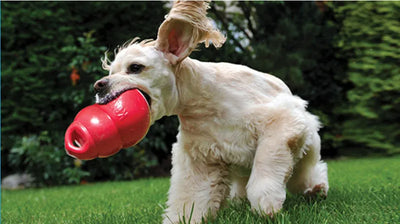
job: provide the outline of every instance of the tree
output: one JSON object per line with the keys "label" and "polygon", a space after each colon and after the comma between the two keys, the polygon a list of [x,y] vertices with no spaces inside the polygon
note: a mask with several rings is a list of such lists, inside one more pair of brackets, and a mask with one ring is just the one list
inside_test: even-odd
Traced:
{"label": "tree", "polygon": [[343,121],[343,128],[340,140],[352,143],[353,147],[376,149],[389,154],[400,152],[400,69],[399,65],[400,59],[400,2],[348,2],[334,4],[336,17],[343,25],[337,37],[337,45],[340,49],[340,53],[348,59],[348,66],[347,75],[343,82],[351,84],[352,88],[347,93],[347,103],[340,105],[339,112],[347,119]]}

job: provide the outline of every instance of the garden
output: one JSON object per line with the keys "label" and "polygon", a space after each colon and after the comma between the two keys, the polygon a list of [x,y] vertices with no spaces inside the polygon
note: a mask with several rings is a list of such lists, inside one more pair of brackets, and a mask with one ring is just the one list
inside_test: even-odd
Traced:
{"label": "garden", "polygon": [[[15,190],[1,189],[1,221],[5,223],[160,223],[167,196],[171,163],[171,145],[175,142],[179,123],[177,117],[164,117],[153,125],[145,138],[137,145],[123,150],[109,158],[83,161],[67,156],[64,147],[64,131],[82,108],[95,102],[93,83],[108,73],[101,68],[101,59],[105,54],[112,59],[116,48],[135,37],[143,39],[156,38],[158,28],[171,6],[168,2],[1,2],[1,179],[14,174],[28,174],[33,180]],[[320,131],[323,157],[328,162],[330,190],[328,199],[311,201],[299,195],[289,195],[282,211],[275,218],[266,220],[252,213],[248,201],[229,201],[212,223],[400,223],[400,184],[399,180],[400,152],[400,2],[302,2],[214,1],[208,15],[228,39],[220,49],[199,47],[190,57],[203,61],[226,62],[241,64],[277,76],[289,86],[293,93],[309,101],[308,109],[319,117],[323,126]]]}

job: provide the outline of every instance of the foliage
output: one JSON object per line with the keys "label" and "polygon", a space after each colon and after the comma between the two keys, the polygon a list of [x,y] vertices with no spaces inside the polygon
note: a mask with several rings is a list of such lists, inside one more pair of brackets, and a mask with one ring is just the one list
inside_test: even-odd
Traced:
{"label": "foliage", "polygon": [[81,178],[88,176],[89,173],[80,169],[79,167],[74,165],[73,161],[65,156],[65,152],[64,148],[56,147],[57,143],[63,136],[58,136],[58,138],[50,137],[48,131],[44,131],[37,136],[37,135],[24,136],[11,150],[9,157],[10,166],[25,168],[21,172],[29,171],[35,178],[35,182],[41,185],[51,185],[68,183],[71,184],[80,182]]}
{"label": "foliage", "polygon": [[[245,201],[233,203],[229,201],[220,211],[215,219],[208,222],[217,224],[230,223],[347,223],[397,223],[400,218],[399,210],[400,190],[400,175],[397,171],[400,157],[382,158],[328,161],[330,184],[330,191],[326,200],[310,201],[299,195],[288,195],[281,212],[272,219],[264,218],[254,214],[251,210],[249,202]],[[145,179],[128,182],[115,182],[99,183],[79,186],[59,187],[13,191],[2,191],[2,206],[1,215],[2,223],[101,223],[107,224],[120,223],[160,223],[166,200],[169,183],[168,178],[158,178],[156,179]]]}
{"label": "foliage", "polygon": [[[168,158],[169,149],[166,145],[170,140],[163,138],[175,138],[177,123],[170,119],[165,119],[153,127],[148,136],[137,148],[125,150],[114,158],[107,160],[96,160],[82,163],[79,167],[74,166],[74,159],[67,156],[63,148],[63,136],[66,129],[78,111],[88,105],[94,103],[93,82],[108,73],[101,69],[100,58],[107,49],[112,50],[122,43],[136,36],[155,38],[158,26],[162,21],[165,12],[161,2],[122,2],[118,3],[108,2],[89,2],[76,4],[72,2],[2,2],[2,33],[8,35],[2,35],[2,138],[2,175],[23,171],[33,174],[38,184],[79,183],[83,177],[87,180],[122,179],[130,179],[149,174],[149,168],[161,163],[164,158]],[[48,141],[43,141],[44,135]],[[98,15],[105,15],[99,19]],[[165,127],[169,129],[160,131]]]}
{"label": "foliage", "polygon": [[352,87],[347,93],[347,103],[342,105],[337,111],[347,118],[343,123],[342,140],[352,142],[362,147],[367,147],[380,150],[389,154],[400,152],[400,127],[399,123],[400,117],[400,69],[399,65],[400,57],[400,2],[347,2],[335,4],[335,15],[343,26],[337,36],[337,45],[340,49],[340,53],[348,59],[347,78],[342,81],[350,83]]}

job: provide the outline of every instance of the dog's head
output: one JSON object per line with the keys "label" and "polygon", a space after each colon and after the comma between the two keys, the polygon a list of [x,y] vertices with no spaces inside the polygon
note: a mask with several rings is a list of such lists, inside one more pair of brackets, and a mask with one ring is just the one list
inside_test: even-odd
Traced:
{"label": "dog's head", "polygon": [[131,89],[139,89],[146,96],[151,108],[152,123],[163,116],[176,114],[176,109],[179,103],[179,97],[178,88],[176,82],[176,72],[183,60],[189,56],[191,52],[195,49],[198,43],[204,42],[207,47],[211,41],[214,46],[219,47],[224,43],[225,38],[218,30],[214,29],[210,21],[206,16],[206,11],[208,7],[208,1],[176,1],[169,14],[159,28],[156,41],[148,40],[138,42],[136,37],[131,43],[127,44],[119,49],[113,62],[109,62],[106,57],[103,61],[103,68],[109,71],[109,75],[99,80],[95,83],[94,88],[97,93],[96,98],[97,103],[105,104],[118,96],[125,91]]}

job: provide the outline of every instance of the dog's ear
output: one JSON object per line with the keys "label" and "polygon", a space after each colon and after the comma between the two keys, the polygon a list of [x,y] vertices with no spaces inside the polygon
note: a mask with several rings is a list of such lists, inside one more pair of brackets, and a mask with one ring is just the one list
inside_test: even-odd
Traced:
{"label": "dog's ear", "polygon": [[196,47],[198,43],[205,42],[205,46],[208,47],[210,40],[214,46],[218,48],[224,43],[226,38],[217,30],[213,28],[211,22],[206,15],[209,1],[181,1],[177,0],[165,20],[161,25],[158,31],[158,36],[156,42],[156,48],[164,53],[168,59],[173,64],[177,64],[187,57]]}

